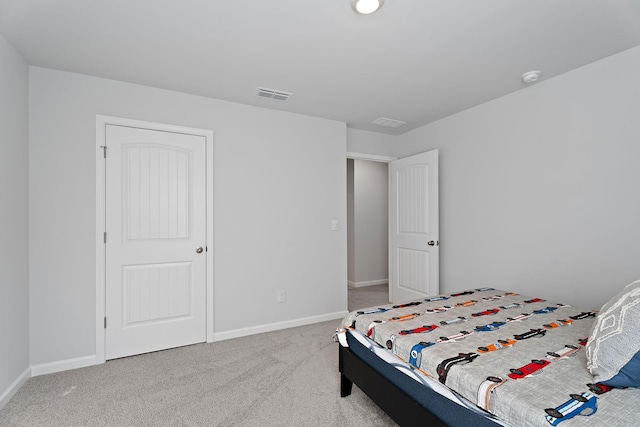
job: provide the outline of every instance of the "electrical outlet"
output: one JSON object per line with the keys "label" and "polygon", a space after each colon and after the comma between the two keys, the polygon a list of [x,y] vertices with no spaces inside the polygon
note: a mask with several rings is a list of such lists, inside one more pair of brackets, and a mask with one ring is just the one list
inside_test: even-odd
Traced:
{"label": "electrical outlet", "polygon": [[284,303],[286,300],[286,294],[285,290],[279,290],[277,293],[277,302],[280,303]]}

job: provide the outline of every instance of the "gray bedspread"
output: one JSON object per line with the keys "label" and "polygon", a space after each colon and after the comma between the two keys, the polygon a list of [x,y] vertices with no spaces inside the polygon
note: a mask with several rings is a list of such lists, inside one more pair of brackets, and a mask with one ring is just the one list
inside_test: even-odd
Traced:
{"label": "gray bedspread", "polygon": [[640,388],[610,389],[593,384],[593,378],[587,369],[584,346],[597,312],[529,296],[520,295],[490,288],[481,288],[459,293],[415,301],[401,306],[385,305],[352,312],[343,321],[344,327],[354,329],[386,347],[397,357],[444,384],[470,401],[515,426],[640,426]]}

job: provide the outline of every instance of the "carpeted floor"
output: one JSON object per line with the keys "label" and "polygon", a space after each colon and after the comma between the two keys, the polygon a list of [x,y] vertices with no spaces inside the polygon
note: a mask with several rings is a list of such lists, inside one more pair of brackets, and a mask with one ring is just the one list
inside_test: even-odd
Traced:
{"label": "carpeted floor", "polygon": [[348,310],[351,311],[362,308],[366,308],[389,303],[389,291],[388,284],[381,285],[377,285],[356,288],[348,287]]}
{"label": "carpeted floor", "polygon": [[[95,366],[31,378],[0,412],[0,426],[234,426],[396,426],[393,421],[355,387],[351,396],[340,399],[337,348],[331,337],[339,321],[330,321],[317,324],[208,344],[201,344],[114,360]],[[376,300],[370,306],[385,302]]]}

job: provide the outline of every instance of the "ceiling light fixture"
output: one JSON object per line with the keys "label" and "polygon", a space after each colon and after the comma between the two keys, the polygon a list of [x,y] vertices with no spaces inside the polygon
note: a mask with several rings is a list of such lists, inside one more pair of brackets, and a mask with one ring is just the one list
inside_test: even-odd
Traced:
{"label": "ceiling light fixture", "polygon": [[385,0],[351,0],[352,8],[357,12],[361,14],[370,14],[376,12],[383,4]]}
{"label": "ceiling light fixture", "polygon": [[521,77],[522,82],[526,84],[530,84],[535,82],[540,78],[541,72],[542,71],[536,70],[532,71],[530,71],[523,74]]}

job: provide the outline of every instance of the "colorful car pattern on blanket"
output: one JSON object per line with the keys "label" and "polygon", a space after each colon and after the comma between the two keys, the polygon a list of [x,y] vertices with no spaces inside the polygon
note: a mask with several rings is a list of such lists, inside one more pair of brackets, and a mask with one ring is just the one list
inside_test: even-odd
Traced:
{"label": "colorful car pattern on blanket", "polygon": [[420,333],[427,333],[432,331],[438,328],[438,326],[436,325],[424,325],[420,327],[407,330],[402,330],[398,333],[401,335],[406,335]]}
{"label": "colorful car pattern on blanket", "polygon": [[549,408],[545,409],[546,414],[546,419],[552,426],[556,426],[561,422],[572,418],[578,415],[587,416],[593,415],[597,410],[597,397],[589,392],[584,392],[580,394],[571,394],[569,400],[555,408]]}
{"label": "colorful car pattern on blanket", "polygon": [[498,340],[497,342],[489,344],[485,346],[478,347],[477,351],[480,353],[487,353],[501,349],[510,347],[517,343],[516,341],[511,339],[504,340]]}
{"label": "colorful car pattern on blanket", "polygon": [[501,322],[497,321],[492,323],[484,325],[478,326],[476,326],[474,330],[478,332],[488,332],[493,331],[498,329],[502,326],[506,324],[506,322]]}
{"label": "colorful car pattern on blanket", "polygon": [[[597,403],[589,395],[606,400],[618,393],[609,393],[610,387],[584,379],[577,384],[570,379],[558,381],[557,374],[585,358],[583,347],[597,311],[584,310],[542,299],[495,290],[489,291],[474,290],[427,298],[414,302],[363,309],[351,315],[346,323],[391,352],[416,371],[436,379],[486,410],[501,415],[505,410],[502,395],[524,389],[532,392],[549,392],[549,381],[554,385],[551,397],[561,394],[557,401],[545,399],[546,404],[535,407],[540,413],[539,421],[547,425],[557,425],[567,420],[596,413]],[[461,385],[469,382],[469,373],[474,379],[479,376],[472,391]],[[491,365],[492,358],[501,363]],[[600,425],[609,425],[600,418]],[[491,316],[491,324],[485,316]],[[438,328],[437,336],[432,332]]]}
{"label": "colorful car pattern on blanket", "polygon": [[412,347],[410,354],[409,363],[413,366],[417,368],[421,368],[422,354],[422,350],[430,347],[437,344],[434,342],[426,342],[422,341]]}
{"label": "colorful car pattern on blanket", "polygon": [[541,370],[545,367],[551,363],[547,360],[542,360],[534,359],[530,363],[519,368],[510,369],[510,374],[509,372],[508,377],[515,380],[525,378],[531,375],[535,375],[541,373]]}

